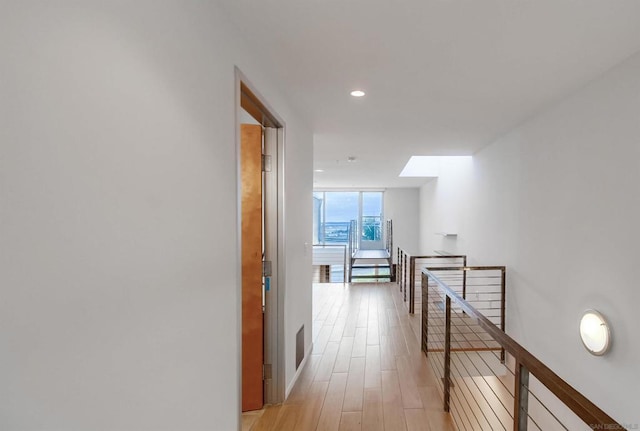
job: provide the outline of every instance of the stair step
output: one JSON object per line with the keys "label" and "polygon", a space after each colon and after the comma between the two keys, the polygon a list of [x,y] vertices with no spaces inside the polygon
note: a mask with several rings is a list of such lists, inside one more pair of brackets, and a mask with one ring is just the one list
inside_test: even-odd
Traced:
{"label": "stair step", "polygon": [[391,267],[387,264],[380,264],[378,265],[352,265],[352,268],[371,269],[389,268]]}
{"label": "stair step", "polygon": [[390,279],[390,275],[381,274],[377,275],[357,275],[353,274],[350,279]]}

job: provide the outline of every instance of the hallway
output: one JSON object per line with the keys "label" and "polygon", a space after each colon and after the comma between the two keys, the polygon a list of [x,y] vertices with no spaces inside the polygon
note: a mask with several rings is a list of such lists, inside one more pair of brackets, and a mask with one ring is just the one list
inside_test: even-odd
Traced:
{"label": "hallway", "polygon": [[452,429],[447,416],[442,411],[442,400],[425,356],[420,352],[419,337],[419,315],[408,316],[396,283],[315,284],[313,290],[313,322],[314,348],[292,392],[283,405],[272,406],[258,412],[243,414],[243,431],[332,430],[410,430],[429,430],[436,431]]}

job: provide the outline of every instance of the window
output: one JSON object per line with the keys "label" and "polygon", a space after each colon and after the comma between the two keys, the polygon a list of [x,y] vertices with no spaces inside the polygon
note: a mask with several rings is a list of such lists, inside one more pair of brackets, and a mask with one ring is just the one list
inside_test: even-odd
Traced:
{"label": "window", "polygon": [[367,248],[381,248],[383,240],[382,235],[383,205],[383,192],[337,191],[315,191],[314,196],[313,238],[314,244],[347,244],[350,221],[357,220],[360,231],[359,235],[360,247]]}

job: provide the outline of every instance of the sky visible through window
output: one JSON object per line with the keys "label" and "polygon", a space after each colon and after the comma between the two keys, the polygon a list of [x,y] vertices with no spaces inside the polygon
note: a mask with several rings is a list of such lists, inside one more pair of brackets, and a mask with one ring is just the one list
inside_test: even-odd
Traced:
{"label": "sky visible through window", "polygon": [[[350,220],[358,220],[360,213],[360,202],[362,202],[362,214],[363,220],[358,221],[363,230],[361,234],[363,240],[380,240],[383,192],[360,192],[356,191],[338,192],[330,192],[314,192],[315,203],[316,207],[314,211],[314,242],[321,243],[346,243],[348,239],[348,228]],[[359,198],[362,193],[362,200]]]}
{"label": "sky visible through window", "polygon": [[378,217],[382,215],[382,192],[363,192],[363,216],[374,216]]}
{"label": "sky visible through window", "polygon": [[326,222],[348,222],[351,220],[358,218],[359,210],[359,192],[327,192],[325,195],[325,199],[326,211],[325,209]]}

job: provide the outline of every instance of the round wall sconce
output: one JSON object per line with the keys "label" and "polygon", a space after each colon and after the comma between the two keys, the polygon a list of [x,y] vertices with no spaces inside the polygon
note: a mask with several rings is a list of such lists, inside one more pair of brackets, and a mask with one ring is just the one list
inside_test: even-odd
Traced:
{"label": "round wall sconce", "polygon": [[611,336],[608,323],[602,314],[595,310],[590,309],[584,312],[580,322],[580,334],[583,345],[591,354],[598,356],[604,355],[609,350],[611,342]]}

